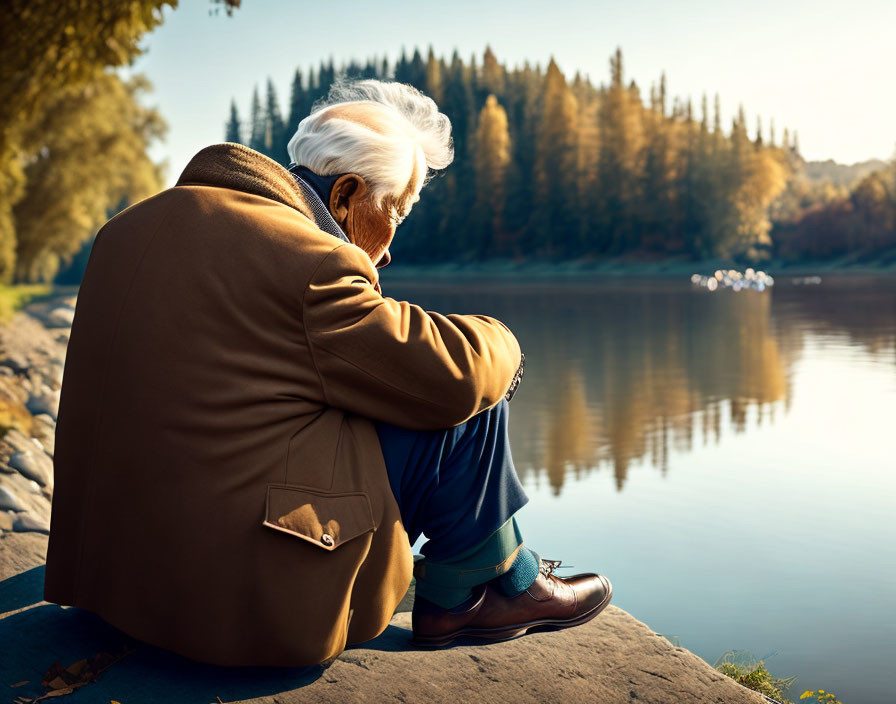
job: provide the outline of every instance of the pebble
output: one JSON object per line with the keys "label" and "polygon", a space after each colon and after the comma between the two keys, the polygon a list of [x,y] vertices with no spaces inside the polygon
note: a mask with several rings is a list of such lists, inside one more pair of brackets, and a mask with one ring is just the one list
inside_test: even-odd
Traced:
{"label": "pebble", "polygon": [[59,306],[49,312],[46,319],[46,323],[48,327],[71,327],[73,323],[75,310],[67,306]]}
{"label": "pebble", "polygon": [[39,532],[49,535],[49,526],[40,521],[29,514],[28,513],[18,514],[13,524],[13,532]]}
{"label": "pebble", "polygon": [[27,436],[16,428],[10,428],[1,439],[14,450],[19,451],[30,451],[38,447],[33,438]]}
{"label": "pebble", "polygon": [[21,504],[15,495],[6,488],[0,485],[0,511],[8,511],[19,512],[24,510]]}
{"label": "pebble", "polygon": [[30,365],[27,359],[22,354],[14,353],[6,356],[0,363],[0,365],[9,368],[16,374],[22,374],[28,371]]}
{"label": "pebble", "polygon": [[43,447],[43,451],[52,459],[55,454],[55,429],[56,423],[50,415],[46,414],[39,414],[34,417],[34,425],[32,431],[40,443]]}
{"label": "pebble", "polygon": [[55,421],[58,415],[58,410],[60,395],[60,389],[52,389],[45,385],[43,385],[39,392],[31,395],[26,405],[29,411],[34,415],[42,414],[44,413],[52,417]]}
{"label": "pebble", "polygon": [[17,451],[10,457],[8,465],[30,480],[37,482],[41,486],[47,486],[52,483],[53,471],[53,462],[45,453],[35,448],[35,450]]}

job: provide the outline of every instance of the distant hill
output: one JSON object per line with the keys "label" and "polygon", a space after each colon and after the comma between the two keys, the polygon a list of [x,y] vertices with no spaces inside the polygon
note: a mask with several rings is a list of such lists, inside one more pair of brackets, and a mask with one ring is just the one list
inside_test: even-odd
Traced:
{"label": "distant hill", "polygon": [[812,181],[828,181],[836,185],[850,188],[866,175],[887,167],[887,162],[879,159],[874,159],[855,163],[850,165],[840,164],[831,159],[823,161],[809,161],[805,163],[805,176]]}

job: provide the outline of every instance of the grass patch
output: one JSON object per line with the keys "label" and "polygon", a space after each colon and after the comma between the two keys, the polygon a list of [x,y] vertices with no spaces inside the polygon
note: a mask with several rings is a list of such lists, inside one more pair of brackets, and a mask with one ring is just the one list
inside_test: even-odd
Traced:
{"label": "grass patch", "polygon": [[0,285],[0,324],[8,322],[15,312],[32,300],[51,295],[54,291],[53,284],[15,284],[13,285]]}
{"label": "grass patch", "polygon": [[796,676],[785,678],[773,677],[766,667],[763,660],[757,660],[749,653],[745,651],[727,651],[714,663],[714,667],[723,674],[733,679],[742,685],[782,704],[793,704],[787,697],[787,691],[796,679]]}

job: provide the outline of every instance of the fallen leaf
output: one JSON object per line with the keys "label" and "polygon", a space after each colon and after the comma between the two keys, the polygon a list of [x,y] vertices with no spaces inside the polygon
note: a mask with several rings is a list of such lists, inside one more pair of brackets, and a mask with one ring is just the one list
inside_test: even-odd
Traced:
{"label": "fallen leaf", "polygon": [[76,676],[80,676],[84,671],[87,666],[88,662],[86,658],[75,662],[64,670],[72,675]]}
{"label": "fallen leaf", "polygon": [[57,676],[46,684],[50,689],[55,690],[62,689],[68,687],[69,683],[64,680],[61,676]]}

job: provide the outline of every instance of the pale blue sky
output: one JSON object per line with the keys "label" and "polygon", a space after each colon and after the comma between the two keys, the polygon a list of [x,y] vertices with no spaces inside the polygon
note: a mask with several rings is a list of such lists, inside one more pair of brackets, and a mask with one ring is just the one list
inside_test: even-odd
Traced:
{"label": "pale blue sky", "polygon": [[191,156],[205,145],[222,141],[230,100],[235,96],[242,118],[246,116],[253,86],[273,78],[285,111],[292,74],[332,56],[338,65],[345,59],[389,56],[390,64],[404,48],[425,51],[429,45],[448,58],[455,47],[466,60],[490,44],[499,59],[513,66],[527,60],[545,65],[552,55],[570,79],[578,69],[598,84],[608,81],[609,59],[617,45],[622,47],[626,79],[635,78],[646,98],[650,85],[666,70],[668,95],[691,96],[698,107],[702,91],[720,94],[725,131],[739,102],[743,102],[752,135],[758,113],[766,131],[773,118],[779,140],[783,126],[798,130],[801,151],[807,159],[833,158],[846,164],[871,158],[892,158],[896,144],[896,92],[891,88],[896,60],[896,3],[891,0],[818,0],[733,2],[716,0],[659,0],[532,2],[521,0],[436,2],[370,1],[245,0],[233,17],[209,15],[209,0],[183,0],[176,10],[165,9],[165,23],[141,42],[147,50],[133,68],[147,74],[156,88],[148,102],[156,104],[170,125],[167,142],[153,150],[154,157],[169,159],[168,184],[173,183]]}

